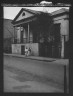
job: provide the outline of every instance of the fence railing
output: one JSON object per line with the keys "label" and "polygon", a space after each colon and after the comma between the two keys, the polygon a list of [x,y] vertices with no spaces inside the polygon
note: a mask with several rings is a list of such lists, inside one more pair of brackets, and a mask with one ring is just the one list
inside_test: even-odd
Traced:
{"label": "fence railing", "polygon": [[[15,38],[14,40],[14,44],[26,43],[28,43],[28,38],[23,38],[22,40]],[[29,39],[29,43],[32,43],[33,42],[33,38],[31,36]]]}
{"label": "fence railing", "polygon": [[22,42],[20,43],[27,43],[28,41],[28,39],[27,38],[23,38]]}

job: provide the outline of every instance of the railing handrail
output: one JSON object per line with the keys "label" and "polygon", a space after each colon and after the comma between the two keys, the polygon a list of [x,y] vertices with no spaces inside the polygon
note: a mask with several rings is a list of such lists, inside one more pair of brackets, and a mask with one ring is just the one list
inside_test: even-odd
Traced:
{"label": "railing handrail", "polygon": [[[14,38],[14,43],[18,43],[16,44],[21,43],[27,43],[28,42],[28,38],[23,38],[22,41],[18,38]],[[33,41],[33,37],[29,37],[29,42],[32,42]]]}

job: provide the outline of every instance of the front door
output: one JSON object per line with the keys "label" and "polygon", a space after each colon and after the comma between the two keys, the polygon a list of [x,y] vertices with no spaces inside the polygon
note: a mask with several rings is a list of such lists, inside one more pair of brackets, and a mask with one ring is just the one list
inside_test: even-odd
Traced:
{"label": "front door", "polygon": [[23,45],[21,45],[21,55],[25,55],[25,46]]}

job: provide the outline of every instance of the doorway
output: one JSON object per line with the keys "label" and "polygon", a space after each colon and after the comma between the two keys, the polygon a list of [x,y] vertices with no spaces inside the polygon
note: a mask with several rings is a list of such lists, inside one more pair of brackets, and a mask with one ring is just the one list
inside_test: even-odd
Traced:
{"label": "doorway", "polygon": [[21,55],[25,55],[25,46],[23,45],[21,45]]}

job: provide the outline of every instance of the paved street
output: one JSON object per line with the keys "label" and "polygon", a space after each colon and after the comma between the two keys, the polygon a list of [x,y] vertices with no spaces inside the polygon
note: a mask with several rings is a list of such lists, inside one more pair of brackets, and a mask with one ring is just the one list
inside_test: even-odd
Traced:
{"label": "paved street", "polygon": [[64,90],[64,66],[62,65],[56,64],[54,63],[53,65],[53,62],[46,62],[34,60],[27,59],[14,57],[10,56],[4,56],[4,91],[7,92],[63,92]]}
{"label": "paved street", "polygon": [[[4,72],[4,92],[64,92],[62,90],[54,87],[48,84],[48,85],[39,81],[40,80],[40,77],[39,77],[35,78],[33,75],[33,78],[31,74],[31,77],[29,73],[28,75],[25,71],[24,73],[24,77],[23,78],[23,74],[19,73],[20,74],[8,71],[5,69]],[[39,80],[37,79],[39,78]]]}

